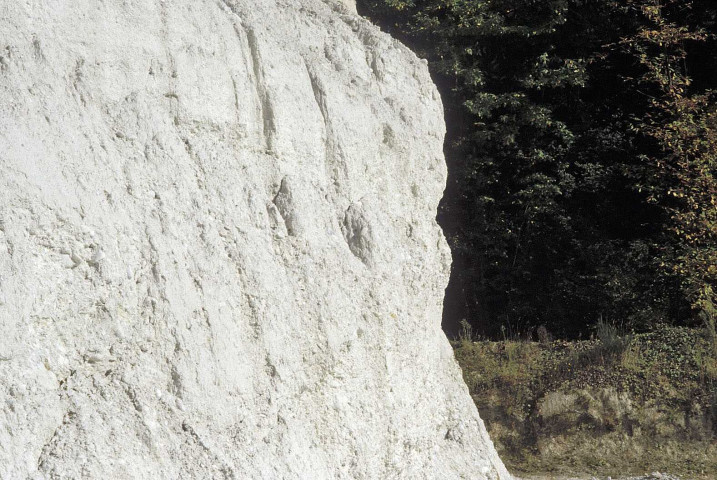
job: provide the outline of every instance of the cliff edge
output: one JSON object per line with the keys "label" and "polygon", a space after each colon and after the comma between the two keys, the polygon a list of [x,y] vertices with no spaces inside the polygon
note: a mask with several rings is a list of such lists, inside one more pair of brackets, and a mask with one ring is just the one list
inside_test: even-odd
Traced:
{"label": "cliff edge", "polygon": [[434,216],[447,176],[442,151],[444,129],[441,102],[423,61],[342,4],[308,0],[169,0],[18,2],[0,1],[0,387],[0,477],[4,479],[247,478],[440,478],[509,479],[467,391],[440,325],[443,293],[450,268],[450,253]]}

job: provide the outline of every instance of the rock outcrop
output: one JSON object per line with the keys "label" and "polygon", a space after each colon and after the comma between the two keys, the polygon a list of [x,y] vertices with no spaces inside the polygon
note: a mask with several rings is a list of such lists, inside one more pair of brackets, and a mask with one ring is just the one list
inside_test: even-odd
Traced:
{"label": "rock outcrop", "polygon": [[342,4],[305,0],[133,0],[0,1],[0,453],[0,479],[311,478],[509,478],[483,427],[440,328],[442,298],[450,263],[449,251],[434,218],[446,175],[442,151],[444,127],[440,100],[423,61]]}

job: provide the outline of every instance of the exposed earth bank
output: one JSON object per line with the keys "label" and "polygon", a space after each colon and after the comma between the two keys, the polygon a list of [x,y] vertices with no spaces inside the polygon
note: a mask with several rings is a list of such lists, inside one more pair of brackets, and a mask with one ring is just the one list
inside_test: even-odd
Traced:
{"label": "exposed earth bank", "polygon": [[548,478],[563,477],[589,478],[593,475],[621,477],[655,471],[668,472],[686,479],[717,478],[717,349],[709,330],[665,327],[659,331],[639,334],[621,334],[609,326],[601,325],[593,340],[577,341],[531,342],[522,340],[497,342],[463,340],[455,343],[456,354],[474,399],[502,458],[517,475],[549,471]]}

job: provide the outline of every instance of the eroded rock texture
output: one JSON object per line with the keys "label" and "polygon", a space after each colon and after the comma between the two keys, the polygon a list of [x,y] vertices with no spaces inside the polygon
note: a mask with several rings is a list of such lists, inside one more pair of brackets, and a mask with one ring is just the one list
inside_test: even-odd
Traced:
{"label": "eroded rock texture", "polygon": [[4,479],[47,478],[119,479],[192,478],[508,478],[471,401],[440,328],[442,295],[450,265],[449,251],[434,218],[446,175],[442,154],[443,124],[440,100],[424,65],[412,53],[344,6],[312,0],[0,0],[0,477]]}

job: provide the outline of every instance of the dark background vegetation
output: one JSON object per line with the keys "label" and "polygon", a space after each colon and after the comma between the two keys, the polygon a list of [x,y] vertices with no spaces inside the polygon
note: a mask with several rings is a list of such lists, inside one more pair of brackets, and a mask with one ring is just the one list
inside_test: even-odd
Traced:
{"label": "dark background vegetation", "polygon": [[444,101],[448,131],[445,148],[450,178],[438,215],[453,251],[454,265],[445,303],[444,327],[449,336],[457,335],[461,321],[482,337],[534,336],[541,325],[543,334],[570,339],[590,336],[598,322],[618,325],[625,331],[654,331],[667,325],[704,326],[714,335],[717,271],[717,108],[713,91],[717,86],[717,1],[700,0],[358,0],[359,10],[427,59]]}

